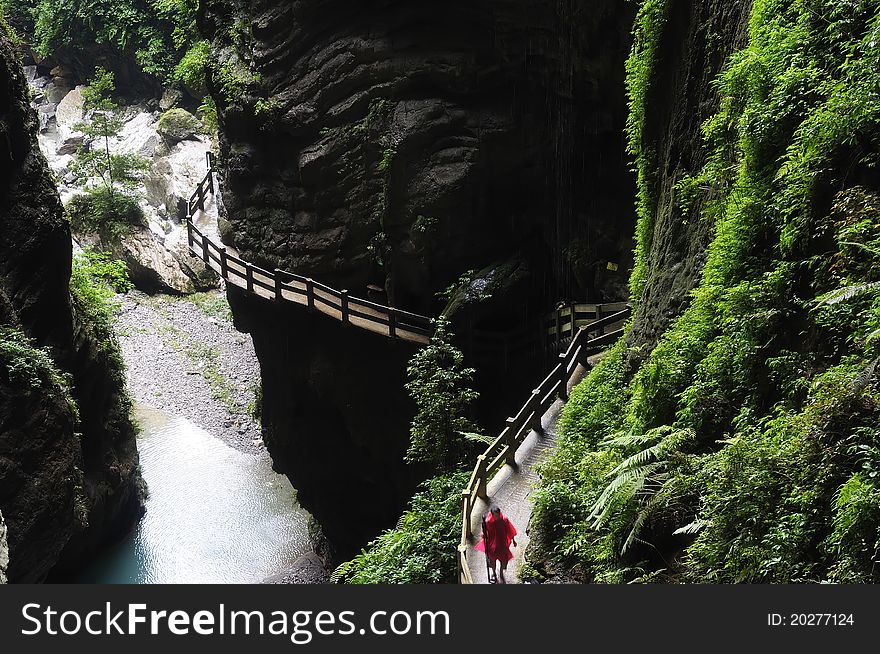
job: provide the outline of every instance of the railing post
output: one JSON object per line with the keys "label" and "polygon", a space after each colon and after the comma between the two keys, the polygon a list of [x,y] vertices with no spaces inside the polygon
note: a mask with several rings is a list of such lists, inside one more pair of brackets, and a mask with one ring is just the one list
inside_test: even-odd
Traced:
{"label": "railing post", "polygon": [[221,273],[221,277],[228,280],[228,269],[227,252],[225,246],[221,244],[218,248],[220,256]]}
{"label": "railing post", "polygon": [[536,407],[531,425],[530,424],[531,429],[539,433],[544,433],[542,422],[543,413],[540,404],[541,400],[540,396],[541,394],[541,389],[535,389],[531,392],[534,398],[534,403]]}
{"label": "railing post", "polygon": [[[604,308],[602,304],[596,304],[596,320],[598,321],[602,319],[604,311]],[[600,328],[600,336],[605,334],[605,328],[604,326]]]}
{"label": "railing post", "polygon": [[344,325],[349,323],[349,290],[343,290],[340,292],[341,308],[341,319]]}
{"label": "railing post", "polygon": [[208,187],[211,194],[215,194],[214,184],[213,173],[210,167],[207,175]]}
{"label": "railing post", "polygon": [[389,329],[389,337],[393,339],[397,337],[397,322],[396,315],[394,311],[393,307],[389,307],[388,311]]}
{"label": "railing post", "polygon": [[274,269],[275,287],[275,300],[279,301],[279,302],[283,300],[283,293],[282,282],[283,270],[276,268]]}
{"label": "railing post", "polygon": [[557,347],[561,342],[562,337],[561,326],[561,308],[558,307],[556,310],[556,337]]}
{"label": "railing post", "polygon": [[464,490],[462,493],[462,513],[464,524],[464,530],[467,537],[469,540],[473,535],[471,524],[470,490]]}
{"label": "railing post", "polygon": [[576,327],[576,304],[573,300],[570,304],[570,315],[571,333],[571,337],[574,338]]}
{"label": "railing post", "polygon": [[314,311],[315,307],[314,283],[311,278],[307,278],[306,283],[306,292],[307,304],[310,311]]}
{"label": "railing post", "polygon": [[187,219],[186,223],[187,227],[188,246],[192,249],[194,245],[193,226],[191,220]]}
{"label": "railing post", "polygon": [[245,263],[246,279],[247,291],[253,294],[254,288],[254,284],[253,269],[250,264]]}
{"label": "railing post", "polygon": [[581,327],[578,332],[578,337],[581,341],[580,351],[578,357],[578,363],[584,367],[588,367],[589,351],[587,344],[589,342],[588,331],[588,327]]}
{"label": "railing post", "polygon": [[197,186],[198,202],[198,206],[201,211],[205,211],[205,194],[204,189],[201,183]]}
{"label": "railing post", "polygon": [[487,488],[486,459],[485,455],[482,454],[478,456],[477,463],[477,480],[478,484],[477,489],[477,495],[484,500],[488,498]]}
{"label": "railing post", "polygon": [[505,460],[507,464],[514,466],[515,464],[515,457],[518,446],[518,435],[515,429],[513,427],[516,420],[512,417],[508,417],[506,420],[507,440],[508,451]]}
{"label": "railing post", "polygon": [[211,151],[207,151],[206,154],[206,159],[207,169],[209,172],[213,170],[213,158],[214,160],[213,154]]}
{"label": "railing post", "polygon": [[467,545],[459,544],[457,550],[458,576],[459,584],[466,584],[466,579],[464,567],[468,564],[467,557],[467,553],[468,549]]}
{"label": "railing post", "polygon": [[568,399],[568,376],[566,358],[564,353],[559,354],[560,370],[560,386],[559,395],[561,399],[567,401]]}
{"label": "railing post", "polygon": [[202,233],[201,237],[202,243],[202,257],[206,265],[210,268],[210,263],[208,245],[208,239],[206,235]]}

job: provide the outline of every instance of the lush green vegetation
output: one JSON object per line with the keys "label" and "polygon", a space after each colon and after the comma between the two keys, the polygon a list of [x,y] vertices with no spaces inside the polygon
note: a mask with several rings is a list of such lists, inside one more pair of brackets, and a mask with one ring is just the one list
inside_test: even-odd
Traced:
{"label": "lush green vegetation", "polygon": [[[714,233],[703,274],[690,304],[650,353],[633,353],[620,343],[573,393],[560,422],[560,450],[545,467],[535,515],[544,549],[532,556],[539,574],[562,573],[581,580],[618,581],[667,579],[706,582],[880,581],[876,560],[880,549],[880,391],[877,384],[880,272],[880,47],[880,4],[876,1],[755,0],[746,47],[731,58],[716,83],[722,100],[720,111],[703,126],[709,162],[675,184],[685,202],[697,193],[709,193],[696,219],[712,221]],[[639,299],[646,278],[656,200],[650,181],[658,172],[640,137],[658,37],[665,25],[665,1],[645,0],[640,13],[636,44],[628,67],[631,108],[630,137],[639,175],[638,261],[632,281],[633,300]],[[642,364],[631,370],[632,354]]]}
{"label": "lush green vegetation", "polygon": [[[132,287],[127,277],[125,264],[104,253],[86,253],[74,256],[70,280],[70,290],[73,307],[80,327],[91,336],[97,360],[105,367],[113,387],[121,389],[126,388],[125,365],[113,327],[119,305],[115,298],[117,292],[125,292]],[[105,416],[105,425],[112,431],[120,431],[120,426],[128,423],[131,410],[131,400],[124,390],[116,394],[115,401]]]}
{"label": "lush green vegetation", "polygon": [[437,322],[431,342],[412,357],[408,370],[407,388],[418,409],[411,423],[410,445],[405,459],[412,463],[429,463],[438,471],[437,475],[424,483],[395,528],[385,531],[354,559],[341,565],[334,574],[334,580],[346,583],[449,583],[455,580],[457,569],[455,554],[460,534],[460,493],[467,483],[478,445],[484,447],[487,439],[472,432],[474,425],[468,418],[469,408],[478,395],[471,387],[474,370],[464,367],[462,353],[452,345],[448,321],[441,317]]}
{"label": "lush green vegetation", "polygon": [[448,583],[455,579],[457,563],[454,555],[460,535],[460,491],[467,484],[468,472],[441,475],[425,482],[413,499],[410,507],[403,515],[395,528],[385,531],[358,556],[340,566],[334,574],[334,580],[352,584],[403,583]]}
{"label": "lush green vegetation", "polygon": [[70,378],[56,367],[48,348],[35,347],[31,340],[22,332],[14,327],[0,326],[0,378],[5,385],[11,388],[37,390],[43,388],[53,393],[70,397]]}
{"label": "lush green vegetation", "polygon": [[115,89],[113,73],[99,68],[89,86],[83,91],[84,107],[89,115],[89,120],[75,125],[87,138],[71,163],[70,169],[85,192],[72,199],[67,208],[72,227],[80,233],[99,235],[105,243],[112,243],[144,221],[143,213],[139,206],[136,191],[142,172],[148,168],[148,162],[138,155],[127,153],[111,153],[110,140],[118,136],[123,126],[118,107],[111,97]]}
{"label": "lush green vegetation", "polygon": [[464,367],[462,353],[452,343],[447,320],[443,317],[437,321],[434,334],[429,344],[414,355],[407,369],[408,379],[406,387],[418,409],[411,426],[410,445],[406,457],[408,461],[429,463],[446,472],[467,461],[466,457],[470,452],[468,437],[474,430],[474,426],[467,417],[468,410],[479,394],[471,388],[474,369]]}
{"label": "lush green vegetation", "polygon": [[106,49],[108,55],[132,59],[144,72],[161,80],[171,80],[177,66],[195,40],[195,16],[198,6],[197,0],[0,0],[0,10],[20,36],[28,40],[41,56],[58,55],[81,55],[93,52],[96,46]]}

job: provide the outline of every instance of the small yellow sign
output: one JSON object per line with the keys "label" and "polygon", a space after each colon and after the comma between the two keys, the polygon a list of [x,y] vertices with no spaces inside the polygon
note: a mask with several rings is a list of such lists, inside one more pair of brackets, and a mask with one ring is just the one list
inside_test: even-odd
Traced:
{"label": "small yellow sign", "polygon": [[619,267],[618,263],[608,261],[607,266],[607,270],[612,271],[618,271]]}

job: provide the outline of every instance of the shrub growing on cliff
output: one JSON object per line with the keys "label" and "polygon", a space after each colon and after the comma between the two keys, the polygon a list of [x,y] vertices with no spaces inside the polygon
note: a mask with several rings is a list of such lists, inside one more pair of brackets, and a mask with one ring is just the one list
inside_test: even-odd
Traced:
{"label": "shrub growing on cliff", "polygon": [[333,580],[351,584],[409,584],[454,583],[457,570],[455,554],[460,534],[460,490],[467,482],[469,473],[461,472],[439,476],[425,482],[413,499],[409,509],[404,513],[395,529],[387,530],[378,537],[359,555],[352,560],[341,565],[334,574]]}
{"label": "shrub growing on cliff", "polygon": [[78,196],[70,203],[69,212],[74,229],[86,233],[99,234],[104,241],[113,242],[144,220],[135,192],[142,172],[147,169],[148,163],[140,156],[127,153],[115,153],[111,151],[111,141],[119,136],[123,123],[119,116],[119,109],[112,98],[115,87],[112,73],[99,68],[89,87],[83,92],[84,104],[90,119],[75,126],[88,137],[71,164],[71,170],[85,191],[84,195]]}
{"label": "shrub growing on cliff", "polygon": [[443,470],[453,470],[467,451],[467,438],[465,434],[474,430],[473,426],[467,415],[470,406],[479,394],[471,388],[474,370],[463,365],[463,353],[452,345],[448,321],[441,317],[436,324],[435,332],[428,346],[419,351],[411,360],[407,370],[408,380],[406,388],[418,408],[411,425],[410,446],[406,455],[407,461],[431,463]]}
{"label": "shrub growing on cliff", "polygon": [[21,331],[12,327],[0,326],[0,374],[4,383],[10,387],[21,389],[55,388],[66,394],[70,394],[70,377],[58,370],[51,356],[49,349],[34,347],[33,342]]}
{"label": "shrub growing on cliff", "polygon": [[[80,327],[91,335],[95,350],[94,354],[104,365],[114,388],[125,389],[126,385],[124,360],[113,327],[119,305],[115,298],[115,290],[126,290],[131,287],[124,273],[125,264],[111,259],[105,254],[84,253],[73,257],[69,288],[75,314]],[[123,389],[113,395],[113,404],[107,408],[104,418],[109,431],[117,431],[128,423],[131,409],[131,400]]]}

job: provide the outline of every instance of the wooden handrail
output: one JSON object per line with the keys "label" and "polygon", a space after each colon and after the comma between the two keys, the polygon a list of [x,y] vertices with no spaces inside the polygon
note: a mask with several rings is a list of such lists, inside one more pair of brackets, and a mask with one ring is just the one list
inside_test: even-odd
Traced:
{"label": "wooden handrail", "polygon": [[[433,332],[433,320],[428,317],[360,299],[309,278],[282,270],[271,272],[258,267],[227,251],[224,246],[216,244],[195,226],[194,217],[200,211],[204,211],[206,198],[215,193],[213,157],[208,153],[207,158],[208,170],[205,176],[197,185],[188,202],[187,220],[188,242],[191,252],[229,283],[242,288],[248,292],[269,299],[303,305],[348,324],[390,337],[420,344],[426,344]],[[297,288],[294,284],[304,285],[305,289]],[[352,310],[353,305],[364,310]],[[230,266],[231,261],[236,267]]]}
{"label": "wooden handrail", "polygon": [[[596,331],[595,323],[580,328],[565,352],[559,356],[559,362],[532,393],[514,417],[508,418],[504,429],[499,437],[495,439],[479,457],[466,488],[462,491],[461,538],[457,548],[458,579],[460,584],[473,584],[473,579],[469,569],[468,553],[472,536],[471,517],[477,496],[485,498],[487,485],[495,471],[503,467],[504,462],[513,462],[515,452],[557,398],[567,399],[567,387],[579,363],[585,365],[588,354],[599,351],[601,347],[620,337],[624,333],[622,329],[590,339],[590,334]],[[631,307],[627,305],[624,309],[602,319],[600,329],[627,320],[632,314]]]}

